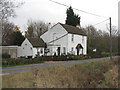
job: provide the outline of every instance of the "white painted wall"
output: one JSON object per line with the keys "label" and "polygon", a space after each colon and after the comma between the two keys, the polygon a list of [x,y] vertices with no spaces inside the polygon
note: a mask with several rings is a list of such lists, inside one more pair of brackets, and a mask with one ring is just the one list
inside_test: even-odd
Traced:
{"label": "white painted wall", "polygon": [[[65,47],[66,48],[66,52],[65,53],[67,54],[67,50],[68,49],[67,46],[68,46],[68,34],[65,36],[55,41],[54,41],[54,45],[57,45],[55,47],[52,48],[55,48],[55,50],[53,49],[53,52],[56,52],[57,48],[60,47],[60,52],[63,53],[63,47]],[[56,34],[56,37],[58,37],[58,35]],[[52,44],[53,42],[49,44]],[[58,45],[58,46],[57,46]],[[56,48],[55,47],[56,47]]]}
{"label": "white painted wall", "polygon": [[[83,50],[83,54],[86,55],[87,53],[87,36],[85,36],[74,34],[74,42],[71,41],[72,34],[68,34],[68,33],[59,23],[57,24],[44,34],[40,37],[47,43],[53,40],[54,38],[54,40],[62,36],[64,36],[64,37],[61,38],[53,42],[52,42],[48,44],[59,45],[61,48],[61,53],[63,53],[63,47],[65,47],[66,51],[66,55],[68,51],[70,54],[72,46],[74,48],[73,52],[74,50],[75,55],[77,55],[77,52],[76,47],[79,43],[80,44],[82,45],[84,49]],[[49,48],[51,52],[49,54],[50,56],[52,51],[52,56],[55,51],[56,53],[57,47],[58,46],[48,46],[48,48]],[[83,43],[82,41],[82,36],[84,39]],[[82,52],[81,50],[80,55]],[[65,36],[63,35],[67,35]]]}
{"label": "white painted wall", "polygon": [[[68,33],[59,23],[57,24],[50,29],[50,30],[43,34],[40,38],[41,38],[47,43],[55,45],[56,46],[48,46],[48,48],[49,48],[51,52],[47,54],[50,55],[54,55],[55,51],[57,53],[56,51],[58,46],[59,47],[60,45],[61,49],[61,53],[63,53],[63,47],[66,47],[67,48],[67,33]],[[50,43],[49,42],[61,37],[63,36],[64,37],[58,40]],[[64,34],[65,36],[66,34],[66,36],[65,37]]]}
{"label": "white painted wall", "polygon": [[55,41],[55,39],[60,37],[68,33],[67,32],[59,23],[54,26],[48,31],[42,35],[40,37],[47,43],[53,40],[54,39]]}
{"label": "white painted wall", "polygon": [[[40,56],[44,55],[44,48],[40,47],[42,48],[33,48],[33,58],[36,57],[37,53],[38,51]],[[42,53],[41,51],[42,49]]]}
{"label": "white painted wall", "polygon": [[[42,47],[36,48],[32,46],[32,45],[27,38],[26,38],[21,45],[21,47],[18,47],[18,57],[25,56],[23,57],[32,56],[33,59],[37,54],[37,50],[38,51],[40,56],[44,55],[44,48]],[[43,52],[41,54],[41,49]]]}
{"label": "white painted wall", "polygon": [[25,57],[29,56],[33,56],[33,46],[32,45],[27,38],[26,38],[21,45],[21,49],[19,53],[19,56],[25,56]]}
{"label": "white painted wall", "polygon": [[[81,44],[83,47],[83,54],[86,55],[87,53],[87,36],[85,36],[74,34],[74,41],[71,40],[72,36],[72,34],[68,34],[68,52],[72,52],[71,51],[72,46],[74,49],[73,50],[73,54],[74,52],[76,56],[77,54],[76,46],[79,44]],[[80,54],[82,54],[82,50],[80,50]],[[83,40],[82,42],[82,38],[84,38]]]}

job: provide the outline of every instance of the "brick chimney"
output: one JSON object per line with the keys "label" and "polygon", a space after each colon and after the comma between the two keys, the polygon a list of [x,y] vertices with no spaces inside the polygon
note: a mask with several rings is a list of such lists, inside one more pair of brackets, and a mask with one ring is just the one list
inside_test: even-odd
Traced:
{"label": "brick chimney", "polygon": [[80,24],[77,24],[76,27],[80,29],[81,28]]}

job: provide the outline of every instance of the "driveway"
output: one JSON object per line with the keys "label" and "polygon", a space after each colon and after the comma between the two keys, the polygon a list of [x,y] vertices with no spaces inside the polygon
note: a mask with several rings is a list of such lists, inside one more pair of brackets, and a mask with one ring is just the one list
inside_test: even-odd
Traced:
{"label": "driveway", "polygon": [[7,67],[2,68],[2,74],[0,75],[5,75],[18,73],[32,70],[37,69],[44,67],[52,66],[61,65],[68,65],[66,66],[70,65],[79,64],[81,63],[94,61],[107,60],[111,58],[108,57],[106,58],[101,58],[93,59],[79,60],[65,61],[53,63],[49,63],[37,64],[23,65],[21,66]]}

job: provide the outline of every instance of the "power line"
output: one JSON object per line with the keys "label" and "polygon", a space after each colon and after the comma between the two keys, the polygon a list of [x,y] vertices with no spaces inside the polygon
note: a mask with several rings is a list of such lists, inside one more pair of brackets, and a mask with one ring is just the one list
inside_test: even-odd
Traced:
{"label": "power line", "polygon": [[95,26],[104,22],[110,20],[108,19],[105,20],[100,22],[93,25],[94,26]]}
{"label": "power line", "polygon": [[[80,11],[84,13],[96,16],[100,17],[107,18],[107,17],[95,14],[82,10],[76,8],[72,8],[78,11]],[[69,6],[55,1],[51,0],[50,1],[58,4],[66,7],[70,7]]]}

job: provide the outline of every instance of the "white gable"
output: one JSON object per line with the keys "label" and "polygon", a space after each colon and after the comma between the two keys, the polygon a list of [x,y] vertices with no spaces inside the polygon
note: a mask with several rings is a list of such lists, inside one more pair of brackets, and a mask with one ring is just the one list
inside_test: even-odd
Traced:
{"label": "white gable", "polygon": [[20,56],[27,56],[25,55],[29,56],[32,56],[33,54],[33,46],[32,45],[27,38],[26,38],[21,45],[21,50],[22,54],[21,52],[22,55]]}
{"label": "white gable", "polygon": [[52,40],[60,37],[68,33],[59,23],[54,26],[48,31],[41,36],[41,37],[44,41],[48,43],[48,42],[52,41]]}
{"label": "white gable", "polygon": [[34,47],[32,45],[27,38],[26,38],[21,45],[21,47],[26,45],[25,44],[27,44],[29,46]]}

